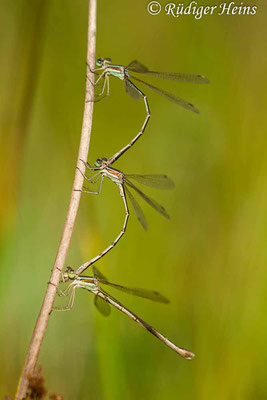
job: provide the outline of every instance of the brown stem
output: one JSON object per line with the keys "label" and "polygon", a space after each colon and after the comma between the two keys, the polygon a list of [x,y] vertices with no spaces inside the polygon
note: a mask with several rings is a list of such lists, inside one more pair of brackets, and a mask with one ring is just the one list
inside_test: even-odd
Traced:
{"label": "brown stem", "polygon": [[[76,169],[70,201],[61,239],[50,279],[40,312],[33,332],[29,348],[27,353],[19,382],[15,399],[22,400],[26,395],[28,384],[28,377],[33,373],[38,357],[49,319],[56,293],[56,286],[58,285],[69,247],[72,234],[78,210],[81,194],[81,192],[73,189],[82,189],[83,181],[83,175]],[[87,72],[89,79],[86,80],[86,91],[85,100],[92,100],[90,101],[85,101],[81,137],[77,163],[81,171],[85,172],[85,165],[79,160],[87,160],[90,142],[93,112],[94,86],[90,83],[94,81],[94,74],[89,70],[94,68],[95,64],[96,28],[96,12],[97,0],[89,0],[88,38],[87,61],[90,67]]]}

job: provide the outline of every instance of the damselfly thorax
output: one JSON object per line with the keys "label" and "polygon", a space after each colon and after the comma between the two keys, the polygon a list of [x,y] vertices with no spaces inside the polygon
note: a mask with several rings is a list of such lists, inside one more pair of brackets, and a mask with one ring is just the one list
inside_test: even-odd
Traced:
{"label": "damselfly thorax", "polygon": [[105,75],[113,76],[118,78],[122,80],[125,80],[129,75],[126,70],[126,68],[122,65],[112,64],[111,59],[109,58],[101,58],[103,59],[98,59],[96,63],[97,67],[100,67],[99,70],[103,70],[105,71]]}
{"label": "damselfly thorax", "polygon": [[129,75],[126,70],[124,66],[120,65],[111,65],[107,67],[106,68],[106,73],[113,76],[118,78],[122,80],[128,79]]}
{"label": "damselfly thorax", "polygon": [[116,169],[108,167],[106,167],[101,171],[102,175],[107,177],[112,180],[112,181],[118,185],[120,185],[124,183],[124,174],[120,171]]}

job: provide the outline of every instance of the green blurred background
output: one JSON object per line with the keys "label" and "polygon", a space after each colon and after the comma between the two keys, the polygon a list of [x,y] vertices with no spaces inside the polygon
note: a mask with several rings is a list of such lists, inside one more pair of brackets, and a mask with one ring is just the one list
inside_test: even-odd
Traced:
{"label": "green blurred background", "polygon": [[[266,16],[267,7],[261,0],[254,0],[259,9],[255,16],[207,16],[198,21],[191,16],[175,18],[166,15],[150,16],[146,10],[147,2],[119,0],[112,2],[100,0],[98,6],[97,57],[111,57],[115,63],[127,64],[135,58],[154,70],[200,73],[210,78],[212,84],[201,86],[152,80],[149,81],[198,105],[201,115],[195,115],[147,90],[152,114],[145,136],[114,165],[127,173],[166,173],[175,180],[176,188],[172,192],[146,188],[147,193],[162,203],[172,216],[169,222],[142,203],[150,228],[144,232],[133,214],[130,218],[127,233],[113,251],[96,265],[113,282],[159,290],[171,299],[170,305],[162,305],[113,292],[126,305],[176,343],[195,352],[197,357],[191,362],[185,361],[125,316],[115,310],[109,318],[104,318],[93,308],[93,296],[84,291],[77,292],[75,305],[72,313],[52,313],[38,363],[42,365],[48,391],[62,394],[65,399],[181,399],[186,400],[267,399],[266,367],[267,359],[267,165]],[[71,190],[81,130],[86,72],[87,0],[1,0],[0,11],[0,102],[1,146],[0,249],[1,253],[0,306],[1,320],[0,343],[1,364],[0,377],[0,397],[14,392],[37,315],[44,295],[59,242]],[[120,231],[124,216],[122,203],[116,187],[106,179],[101,196],[83,195],[67,263],[75,267],[101,252]],[[111,79],[111,96],[95,106],[89,162],[93,162],[97,157],[110,156],[129,141],[139,130],[145,114],[143,102],[134,102],[125,92],[120,80]]]}

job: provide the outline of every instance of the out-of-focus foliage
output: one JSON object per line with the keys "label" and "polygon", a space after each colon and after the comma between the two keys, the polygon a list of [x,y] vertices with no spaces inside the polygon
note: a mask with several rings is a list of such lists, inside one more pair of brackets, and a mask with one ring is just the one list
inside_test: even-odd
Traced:
{"label": "out-of-focus foliage", "polygon": [[[171,220],[167,221],[144,204],[150,230],[144,232],[132,214],[127,233],[116,247],[97,266],[111,281],[158,290],[170,298],[170,305],[161,305],[119,294],[118,298],[176,343],[195,352],[197,357],[191,362],[185,361],[130,320],[115,310],[109,318],[104,318],[93,308],[93,296],[83,291],[77,292],[73,312],[52,314],[40,356],[48,391],[63,394],[64,399],[97,400],[174,399],[222,400],[266,399],[267,324],[267,159],[266,22],[266,3],[256,0],[258,11],[255,16],[206,16],[198,21],[191,16],[172,17],[162,14],[153,17],[147,13],[147,2],[126,0],[114,1],[98,0],[97,57],[111,57],[114,62],[125,64],[136,58],[153,70],[201,73],[210,78],[211,84],[206,86],[150,81],[191,101],[199,107],[201,114],[195,115],[148,91],[152,116],[144,137],[115,165],[128,173],[167,173],[176,182],[175,190],[168,192],[147,188],[147,193],[162,202],[171,215]],[[18,0],[0,2],[0,78],[1,82],[0,103],[1,145],[0,245],[1,257],[0,304],[1,320],[0,343],[1,364],[0,377],[0,397],[14,392],[36,317],[40,308],[55,256],[68,204],[78,149],[83,109],[86,66],[87,0]],[[100,197],[83,195],[68,259],[68,265],[78,266],[104,249],[119,232],[123,221],[123,207],[117,188],[106,180]],[[125,94],[122,82],[111,78],[111,96],[95,105],[92,140],[89,159],[92,163],[96,157],[110,156],[129,141],[139,130],[145,114],[143,102],[135,102]]]}

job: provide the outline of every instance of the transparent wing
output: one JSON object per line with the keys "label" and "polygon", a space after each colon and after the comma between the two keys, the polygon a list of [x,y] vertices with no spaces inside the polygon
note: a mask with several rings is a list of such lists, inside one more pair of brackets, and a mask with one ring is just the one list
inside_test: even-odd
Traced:
{"label": "transparent wing", "polygon": [[191,74],[181,73],[167,72],[163,72],[150,71],[146,72],[147,75],[159,77],[165,79],[183,82],[199,84],[207,84],[211,82],[203,75]]}
{"label": "transparent wing", "polygon": [[106,301],[99,297],[100,296],[95,295],[95,298],[94,303],[99,312],[104,316],[108,316],[110,314],[111,310],[110,306]]}
{"label": "transparent wing", "polygon": [[124,188],[128,196],[133,207],[137,217],[139,221],[145,230],[149,229],[148,228],[147,224],[146,219],[142,210],[140,206],[132,194],[128,189],[126,186]]}
{"label": "transparent wing", "polygon": [[141,95],[139,91],[132,82],[127,79],[125,79],[125,88],[127,93],[135,100],[139,100],[142,95]]}
{"label": "transparent wing", "polygon": [[129,178],[133,179],[142,184],[156,188],[163,189],[171,189],[175,186],[173,182],[168,176],[164,175],[154,175],[156,174],[150,175],[143,175],[129,174],[124,175]]}
{"label": "transparent wing", "polygon": [[133,79],[145,85],[155,92],[166,98],[170,101],[171,101],[184,108],[193,112],[198,113],[199,113],[199,111],[193,104],[186,101],[161,89],[158,88],[142,80],[131,75],[131,79]]}
{"label": "transparent wing", "polygon": [[177,73],[175,72],[165,72],[151,71],[146,67],[142,64],[136,60],[134,60],[125,68],[130,71],[139,73],[143,73],[147,75],[153,76],[165,79],[183,82],[193,83],[200,84],[205,84],[210,82],[205,76],[198,74]]}
{"label": "transparent wing", "polygon": [[140,63],[139,61],[135,60],[134,59],[126,68],[126,70],[133,71],[131,72],[145,73],[149,71],[147,67]]}
{"label": "transparent wing", "polygon": [[146,195],[139,189],[130,181],[125,177],[125,182],[139,194],[143,199],[157,211],[161,214],[168,219],[170,219],[170,217],[168,213],[166,212],[165,208],[158,203],[154,200],[150,198]]}
{"label": "transparent wing", "polygon": [[180,73],[170,72],[165,72],[147,71],[142,72],[146,74],[146,75],[153,76],[161,78],[175,81],[191,83],[200,84],[205,84],[209,83],[209,81],[205,76],[193,74]]}
{"label": "transparent wing", "polygon": [[99,282],[103,282],[104,283],[108,282],[108,279],[94,266],[92,266],[93,273],[95,278],[99,280]]}
{"label": "transparent wing", "polygon": [[106,284],[117,289],[126,293],[151,300],[157,302],[165,303],[169,303],[169,300],[165,297],[156,291],[154,291],[138,288],[134,288],[127,287],[109,282],[106,283]]}

